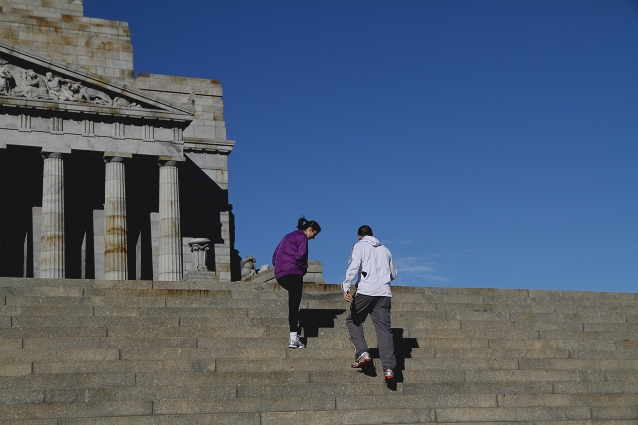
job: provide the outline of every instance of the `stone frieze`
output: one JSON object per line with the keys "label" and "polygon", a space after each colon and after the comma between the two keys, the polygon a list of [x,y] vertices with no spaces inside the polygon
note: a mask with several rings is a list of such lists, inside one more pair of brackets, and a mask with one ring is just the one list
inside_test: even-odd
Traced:
{"label": "stone frieze", "polygon": [[59,102],[73,102],[86,103],[104,106],[109,106],[133,108],[142,108],[142,105],[122,97],[111,97],[107,93],[85,85],[81,82],[59,76],[47,70],[43,75],[36,72],[32,69],[26,69],[11,64],[8,60],[0,58],[0,96],[7,96],[58,101]]}

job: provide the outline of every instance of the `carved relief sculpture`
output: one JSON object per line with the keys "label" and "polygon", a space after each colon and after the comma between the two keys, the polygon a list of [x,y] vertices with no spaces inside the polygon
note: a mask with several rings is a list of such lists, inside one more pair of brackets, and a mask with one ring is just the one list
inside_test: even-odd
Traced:
{"label": "carved relief sculpture", "polygon": [[80,82],[63,78],[48,71],[44,77],[30,69],[26,70],[18,69],[20,73],[20,83],[18,84],[8,68],[9,62],[0,58],[0,95],[70,102],[90,102],[98,105],[141,108],[141,105],[121,97],[111,98],[107,93],[84,85]]}
{"label": "carved relief sculpture", "polygon": [[8,69],[4,66],[8,64],[7,61],[0,59],[0,94],[9,95],[16,85],[15,80]]}

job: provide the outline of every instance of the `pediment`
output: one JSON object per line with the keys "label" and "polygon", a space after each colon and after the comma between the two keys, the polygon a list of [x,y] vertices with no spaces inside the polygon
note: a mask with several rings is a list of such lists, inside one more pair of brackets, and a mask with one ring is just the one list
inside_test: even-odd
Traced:
{"label": "pediment", "polygon": [[0,40],[0,106],[16,107],[28,109],[33,108],[41,110],[79,112],[86,114],[95,114],[159,120],[170,120],[180,122],[191,122],[196,111],[193,105],[178,103],[135,88],[118,80],[98,75],[93,73]]}

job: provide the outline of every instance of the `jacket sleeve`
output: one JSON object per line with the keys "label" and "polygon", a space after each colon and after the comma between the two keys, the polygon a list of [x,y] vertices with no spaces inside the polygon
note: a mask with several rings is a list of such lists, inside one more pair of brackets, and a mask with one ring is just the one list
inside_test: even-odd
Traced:
{"label": "jacket sleeve", "polygon": [[395,280],[397,276],[397,270],[393,261],[392,255],[390,253],[389,259],[390,273],[390,277],[391,281]]}
{"label": "jacket sleeve", "polygon": [[343,292],[348,292],[355,278],[358,277],[361,270],[362,259],[360,250],[358,248],[358,244],[355,244],[352,249],[352,251],[349,259],[349,263],[345,278],[342,285]]}
{"label": "jacket sleeve", "polygon": [[297,251],[294,258],[298,266],[304,273],[308,267],[307,261],[308,259],[308,250],[307,252],[308,245],[308,241],[306,236],[304,234],[303,239],[298,237],[296,241],[298,244]]}
{"label": "jacket sleeve", "polygon": [[276,266],[276,261],[277,255],[281,245],[281,241],[277,246],[274,252],[273,251],[272,262],[273,266]]}

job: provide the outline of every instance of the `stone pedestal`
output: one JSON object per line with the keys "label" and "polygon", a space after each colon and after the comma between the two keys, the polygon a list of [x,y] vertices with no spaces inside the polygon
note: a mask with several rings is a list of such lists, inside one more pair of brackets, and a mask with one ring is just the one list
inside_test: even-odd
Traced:
{"label": "stone pedestal", "polygon": [[128,279],[127,256],[127,231],[125,178],[124,157],[105,157],[105,201],[104,205],[105,221],[104,239],[105,243],[104,256],[104,279],[111,280],[124,280]]}
{"label": "stone pedestal", "polygon": [[63,155],[59,153],[43,153],[44,160],[41,234],[40,277],[45,278],[65,278],[65,244],[64,221],[64,172]]}
{"label": "stone pedestal", "polygon": [[192,254],[192,270],[186,273],[184,280],[191,281],[218,281],[219,277],[215,271],[208,271],[207,264],[207,257],[210,244],[210,240],[206,238],[195,238],[188,241],[188,244]]}
{"label": "stone pedestal", "polygon": [[182,279],[183,271],[181,252],[180,219],[179,186],[178,170],[176,161],[160,161],[159,214],[159,249],[158,280],[163,281],[177,281]]}

